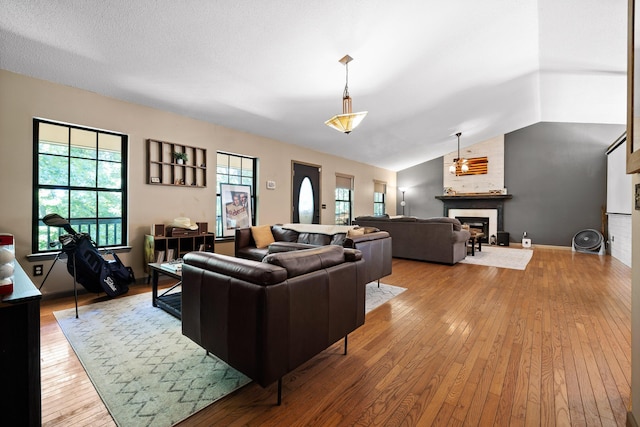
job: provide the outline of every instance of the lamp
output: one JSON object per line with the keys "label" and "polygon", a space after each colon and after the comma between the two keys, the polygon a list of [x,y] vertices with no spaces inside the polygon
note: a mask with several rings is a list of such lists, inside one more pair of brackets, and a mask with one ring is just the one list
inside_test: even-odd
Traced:
{"label": "lamp", "polygon": [[457,170],[460,169],[463,174],[469,171],[468,160],[460,157],[460,141],[461,131],[455,134],[457,135],[458,153],[457,158],[454,159],[453,164],[449,168],[449,172],[452,174],[458,175]]}
{"label": "lamp", "polygon": [[401,191],[402,195],[402,199],[400,204],[402,208],[402,215],[406,214],[405,213],[405,204],[406,206],[405,198],[405,194],[406,188],[404,187],[400,187],[399,190]]}
{"label": "lamp", "polygon": [[367,111],[355,113],[352,113],[352,101],[349,95],[348,88],[348,63],[354,59],[348,55],[346,55],[338,61],[346,66],[346,81],[343,96],[343,113],[334,116],[325,122],[326,125],[341,132],[348,134],[359,125],[362,120],[364,119],[368,112]]}

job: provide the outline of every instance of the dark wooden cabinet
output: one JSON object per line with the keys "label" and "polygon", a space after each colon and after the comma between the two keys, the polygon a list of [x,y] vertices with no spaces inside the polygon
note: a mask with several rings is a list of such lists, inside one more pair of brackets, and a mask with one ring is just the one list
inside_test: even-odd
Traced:
{"label": "dark wooden cabinet", "polygon": [[15,262],[13,293],[3,296],[0,305],[0,366],[2,370],[0,381],[0,417],[4,425],[37,426],[41,425],[41,381],[40,358],[40,306],[41,294],[17,262]]}
{"label": "dark wooden cabinet", "polygon": [[205,233],[192,236],[167,237],[163,236],[145,235],[145,260],[144,267],[147,274],[151,273],[147,264],[159,262],[157,263],[167,262],[173,259],[182,258],[186,253],[194,251],[201,251],[214,252],[215,235],[212,233]]}

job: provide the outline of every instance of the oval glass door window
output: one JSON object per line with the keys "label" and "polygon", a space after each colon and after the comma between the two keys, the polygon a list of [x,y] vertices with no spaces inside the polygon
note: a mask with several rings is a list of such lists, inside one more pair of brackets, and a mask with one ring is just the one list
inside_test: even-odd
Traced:
{"label": "oval glass door window", "polygon": [[299,221],[302,224],[313,224],[314,202],[314,198],[312,185],[309,177],[305,177],[300,184],[299,199],[298,203]]}

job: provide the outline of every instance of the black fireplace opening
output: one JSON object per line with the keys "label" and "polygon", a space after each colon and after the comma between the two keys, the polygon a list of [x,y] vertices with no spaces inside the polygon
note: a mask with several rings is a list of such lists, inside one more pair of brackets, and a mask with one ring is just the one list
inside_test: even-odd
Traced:
{"label": "black fireplace opening", "polygon": [[481,243],[489,243],[489,217],[468,217],[456,216],[455,218],[459,220],[463,224],[467,224],[471,230],[476,230],[476,231],[484,233],[484,237],[480,238]]}

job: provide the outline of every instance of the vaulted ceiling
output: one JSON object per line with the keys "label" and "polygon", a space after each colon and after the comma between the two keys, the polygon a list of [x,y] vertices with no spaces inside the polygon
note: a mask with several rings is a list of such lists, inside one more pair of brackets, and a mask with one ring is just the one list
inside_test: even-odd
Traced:
{"label": "vaulted ceiling", "polygon": [[[0,68],[175,113],[397,171],[456,150],[455,132],[462,131],[462,147],[542,121],[625,123],[626,83],[627,0],[443,0],[333,0],[313,1],[275,0],[184,0],[119,0],[97,1],[75,0],[4,0],[0,9]],[[368,116],[350,135],[342,134],[324,125],[324,121],[341,112],[346,69],[337,61],[347,53],[355,59],[349,65],[349,89],[355,111],[368,110]]]}

